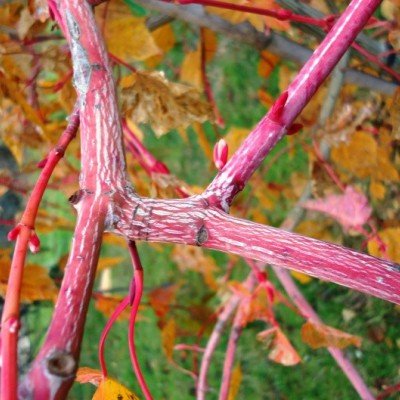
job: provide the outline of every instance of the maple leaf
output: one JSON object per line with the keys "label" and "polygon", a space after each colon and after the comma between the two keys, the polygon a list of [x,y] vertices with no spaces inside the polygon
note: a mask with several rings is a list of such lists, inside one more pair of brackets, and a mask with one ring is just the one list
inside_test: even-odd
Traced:
{"label": "maple leaf", "polygon": [[344,332],[328,326],[308,320],[301,328],[301,334],[302,340],[312,348],[315,349],[323,347],[336,347],[342,349],[352,345],[359,347],[361,346],[361,338]]}
{"label": "maple leaf", "polygon": [[204,122],[213,118],[212,109],[208,103],[202,100],[199,92],[194,88],[178,83],[172,83],[167,80],[162,72],[137,72],[121,79],[122,92],[121,90],[122,108],[123,112],[128,115],[137,123],[149,123],[158,137],[173,129],[180,128],[185,128],[193,122]]}
{"label": "maple leaf", "polygon": [[340,195],[329,195],[322,199],[305,201],[302,206],[307,209],[325,213],[337,220],[342,225],[345,230],[348,230],[352,228],[359,227],[366,223],[372,212],[372,210],[365,195],[357,191],[352,186],[347,186],[344,193]]}

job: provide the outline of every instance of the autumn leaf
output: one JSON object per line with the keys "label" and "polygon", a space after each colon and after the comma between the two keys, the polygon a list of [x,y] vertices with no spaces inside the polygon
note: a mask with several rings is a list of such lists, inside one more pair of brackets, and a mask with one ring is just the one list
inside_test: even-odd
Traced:
{"label": "autumn leaf", "polygon": [[361,131],[357,131],[352,135],[347,143],[342,143],[332,149],[331,155],[332,159],[336,164],[356,177],[363,179],[369,177],[388,182],[398,181],[399,177],[399,173],[396,168],[392,163],[390,159],[390,148],[387,146],[379,146],[375,139],[368,133]]}
{"label": "autumn leaf", "polygon": [[[50,278],[46,269],[38,265],[26,265],[22,281],[21,297],[21,301],[30,303],[34,301],[46,301],[44,300],[56,301],[58,290],[53,280]],[[3,258],[0,262],[0,295],[4,297],[6,292],[8,277],[10,269],[11,261],[7,261]]]}
{"label": "autumn leaf", "polygon": [[153,37],[146,27],[145,19],[132,16],[129,14],[122,15],[118,14],[114,18],[108,19],[106,25],[105,36],[107,47],[110,53],[127,62],[131,62],[137,60],[145,60],[151,57],[161,54],[161,50],[157,46]]}
{"label": "autumn leaf", "polygon": [[102,372],[98,370],[87,367],[80,367],[77,372],[75,380],[80,383],[82,384],[86,383],[90,383],[96,386],[100,385],[99,384],[103,378]]}
{"label": "autumn leaf", "polygon": [[201,248],[197,247],[189,246],[176,246],[172,254],[172,258],[176,263],[181,271],[185,271],[189,270],[199,272],[203,277],[204,281],[210,289],[216,291],[219,287],[217,282],[215,278],[215,274],[218,268],[213,258],[209,256],[204,254],[204,252]]}
{"label": "autumn leaf", "polygon": [[175,300],[178,289],[179,291],[180,284],[174,284],[172,285],[168,285],[159,287],[152,290],[148,293],[148,296],[150,304],[156,314],[158,318],[162,319],[168,312],[170,308],[170,306]]}
{"label": "autumn leaf", "polygon": [[[221,8],[211,7],[206,7],[207,11],[223,18],[234,24],[239,24],[247,21],[259,31],[263,31],[266,25],[272,29],[283,30],[287,30],[290,25],[288,21],[277,20],[276,18],[269,17],[241,11],[235,11]],[[249,4],[255,7],[271,10],[278,10],[279,7],[274,0],[252,0]],[[231,3],[242,5],[249,5],[248,0],[232,0]]]}
{"label": "autumn leaf", "polygon": [[258,74],[263,78],[268,78],[271,73],[280,59],[279,57],[274,54],[271,53],[266,50],[265,50],[261,52],[260,56],[260,60],[258,64]]}
{"label": "autumn leaf", "polygon": [[105,269],[114,267],[121,263],[124,259],[124,257],[101,257],[99,260],[97,268],[97,271],[100,271]]}
{"label": "autumn leaf", "polygon": [[171,318],[166,323],[162,328],[161,333],[162,347],[165,354],[168,360],[172,360],[174,347],[176,336],[176,324],[175,320]]}
{"label": "autumn leaf", "polygon": [[47,0],[28,0],[28,4],[30,13],[31,13],[36,20],[38,20],[43,23],[44,22],[49,18],[49,10]]}
{"label": "autumn leaf", "polygon": [[114,379],[107,377],[103,377],[102,372],[91,368],[83,367],[78,370],[77,373],[76,381],[82,384],[87,383],[91,383],[98,387],[92,399],[95,400],[140,400],[136,395],[127,388]]}
{"label": "autumn leaf", "polygon": [[[93,296],[95,297],[95,302],[94,304],[95,308],[107,317],[110,317],[117,307],[122,301],[124,298],[123,296],[109,295],[105,295],[97,293]],[[129,320],[130,314],[130,308],[127,308],[119,315],[117,321]],[[138,314],[136,320],[141,320],[140,314]],[[142,305],[139,310],[143,308]]]}
{"label": "autumn leaf", "polygon": [[358,347],[362,346],[361,345],[361,338],[344,332],[328,326],[308,320],[301,328],[301,334],[302,340],[312,348],[317,349],[323,347],[335,347],[343,349],[351,345]]}
{"label": "autumn leaf", "polygon": [[164,55],[170,50],[174,47],[176,39],[171,24],[166,24],[154,30],[151,34],[158,48],[161,50],[162,54],[158,54],[148,58],[145,60],[145,64],[150,68],[155,68],[162,60]]}
{"label": "autumn leaf", "polygon": [[236,399],[239,392],[240,386],[242,381],[243,375],[240,365],[241,364],[237,364],[234,368],[232,372],[230,385],[228,397],[228,400],[234,400]]}
{"label": "autumn leaf", "polygon": [[121,79],[122,93],[121,91],[122,108],[125,113],[137,123],[149,123],[157,135],[160,136],[173,129],[180,128],[185,128],[193,122],[203,122],[213,119],[213,115],[212,110],[208,103],[202,100],[199,92],[195,89],[182,84],[169,82],[161,72],[138,72]]}
{"label": "autumn leaf", "polygon": [[366,223],[372,212],[371,208],[366,197],[351,186],[347,186],[345,190],[344,194],[337,195],[333,194],[325,197],[324,199],[311,200],[304,202],[302,206],[307,209],[322,212],[327,214],[338,221],[342,226],[346,230],[357,227],[359,227]]}
{"label": "autumn leaf", "polygon": [[127,388],[115,380],[107,377],[107,378],[103,379],[99,385],[92,399],[93,400],[140,400],[136,395]]}
{"label": "autumn leaf", "polygon": [[278,328],[272,328],[261,332],[257,335],[257,339],[266,344],[270,351],[268,358],[273,361],[280,364],[287,366],[292,366],[297,364],[302,361],[297,352],[290,343],[282,331]]}
{"label": "autumn leaf", "polygon": [[400,248],[399,244],[400,234],[400,227],[395,227],[393,228],[387,228],[382,230],[378,232],[379,239],[384,242],[385,247],[384,252],[381,248],[379,243],[376,238],[370,239],[368,242],[368,252],[372,255],[378,257],[383,257],[387,256],[391,260],[395,262],[400,263]]}

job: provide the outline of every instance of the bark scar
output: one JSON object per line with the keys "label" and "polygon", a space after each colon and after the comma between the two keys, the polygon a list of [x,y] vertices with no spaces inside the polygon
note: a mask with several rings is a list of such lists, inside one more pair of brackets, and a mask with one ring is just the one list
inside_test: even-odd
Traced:
{"label": "bark scar", "polygon": [[196,235],[195,242],[197,246],[202,246],[208,239],[208,232],[204,224],[203,224],[197,232]]}
{"label": "bark scar", "polygon": [[92,68],[88,56],[87,52],[81,43],[80,38],[80,31],[79,26],[71,12],[68,10],[66,10],[66,17],[67,25],[71,41],[70,46],[71,53],[74,73],[73,74],[73,82],[76,89],[80,95],[85,95],[88,90],[91,76]]}

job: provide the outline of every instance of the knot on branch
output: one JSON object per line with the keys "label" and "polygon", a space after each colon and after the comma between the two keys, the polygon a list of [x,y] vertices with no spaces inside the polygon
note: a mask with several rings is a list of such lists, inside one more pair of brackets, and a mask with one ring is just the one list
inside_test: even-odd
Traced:
{"label": "knot on branch", "polygon": [[77,365],[76,361],[72,354],[68,352],[61,350],[56,350],[48,356],[45,361],[47,371],[51,374],[56,376],[63,377],[69,377],[75,373]]}
{"label": "knot on branch", "polygon": [[197,230],[196,235],[195,242],[197,246],[202,246],[208,239],[208,232],[204,224]]}

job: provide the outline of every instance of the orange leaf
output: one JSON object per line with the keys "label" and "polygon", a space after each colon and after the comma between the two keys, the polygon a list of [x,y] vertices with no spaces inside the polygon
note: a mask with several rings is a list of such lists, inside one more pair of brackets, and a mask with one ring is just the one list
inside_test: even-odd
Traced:
{"label": "orange leaf", "polygon": [[328,326],[308,320],[301,328],[301,334],[302,340],[312,348],[315,349],[323,347],[336,347],[342,349],[352,345],[359,347],[361,346],[361,338],[344,332]]}
{"label": "orange leaf", "polygon": [[82,384],[86,383],[90,383],[96,386],[98,386],[101,381],[103,378],[102,372],[99,370],[94,369],[87,367],[80,367],[77,372],[75,380],[80,383]]}
{"label": "orange leaf", "polygon": [[[109,318],[123,298],[122,296],[107,296],[100,294],[95,294],[95,308]],[[130,315],[130,308],[126,308],[118,317],[117,321],[128,320]],[[137,320],[141,320],[140,315],[138,315]]]}
{"label": "orange leaf", "polygon": [[[292,366],[297,364],[302,361],[300,357],[287,338],[279,328],[272,328],[265,331],[261,332],[257,335],[257,339],[263,342],[265,342],[270,349],[270,352],[268,358],[271,360],[286,366]],[[271,335],[274,335],[272,340],[271,344]]]}
{"label": "orange leaf", "polygon": [[164,286],[154,289],[148,293],[149,300],[150,304],[157,316],[157,317],[162,318],[167,314],[170,308],[171,303],[173,303],[176,297],[176,294],[181,284],[170,285]]}
{"label": "orange leaf", "polygon": [[268,78],[275,66],[278,62],[279,61],[279,57],[265,50],[261,52],[260,56],[260,60],[258,64],[258,73],[261,77],[266,78]]}
{"label": "orange leaf", "polygon": [[[57,296],[58,290],[53,280],[50,278],[46,269],[38,265],[27,265],[25,269],[22,282],[21,301],[29,303],[35,301],[44,301],[46,300],[55,301]],[[11,261],[2,263],[1,261],[0,270],[0,295],[4,297],[6,292],[8,278]]]}

